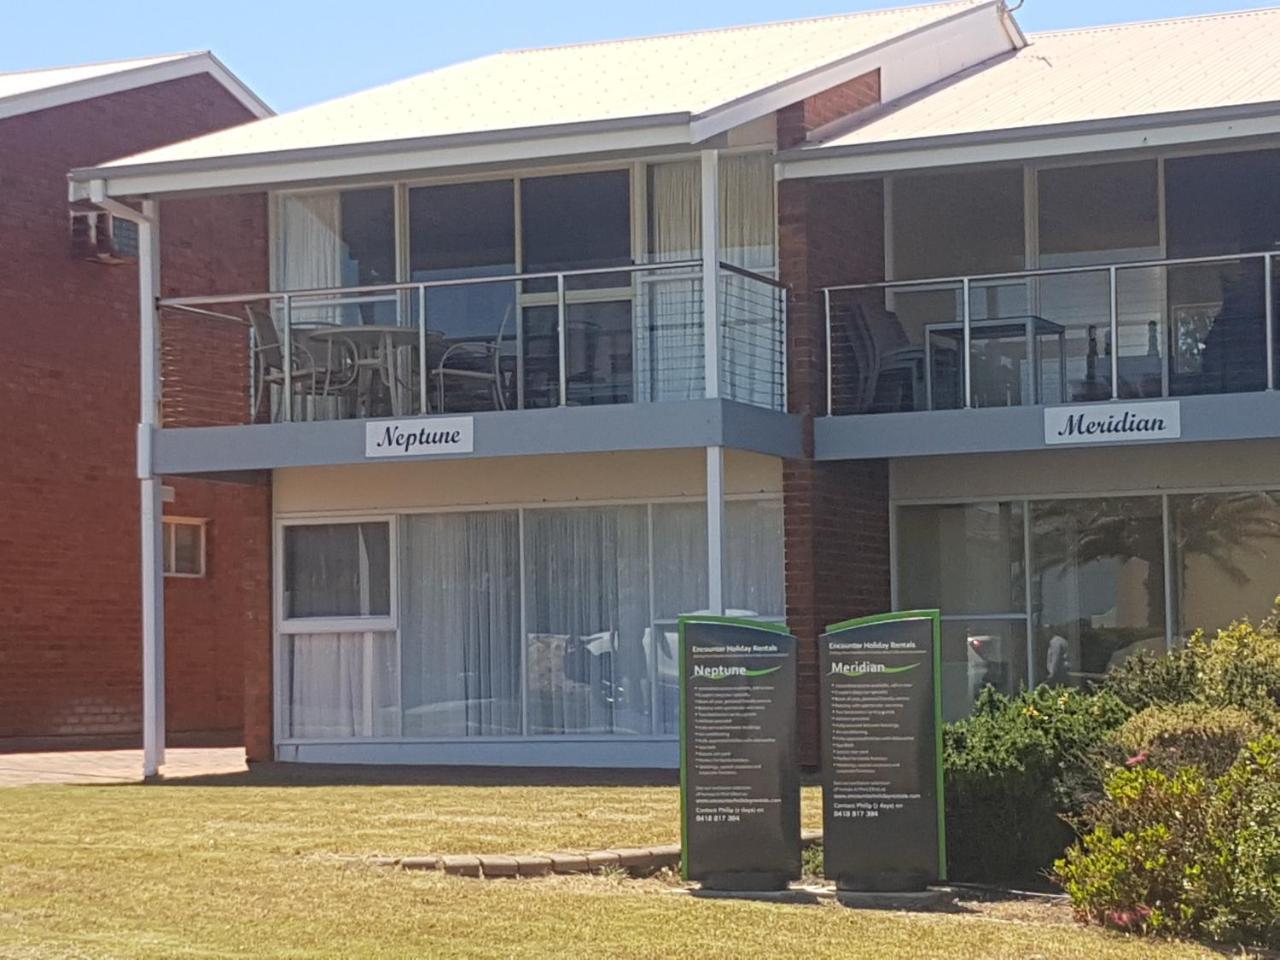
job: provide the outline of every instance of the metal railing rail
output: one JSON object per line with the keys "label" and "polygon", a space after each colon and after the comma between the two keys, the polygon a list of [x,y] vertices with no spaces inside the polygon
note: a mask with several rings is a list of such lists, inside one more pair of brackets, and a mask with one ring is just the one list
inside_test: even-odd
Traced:
{"label": "metal railing rail", "polygon": [[[417,329],[419,358],[428,355],[427,298],[430,291],[501,284],[523,284],[529,281],[554,281],[554,290],[522,291],[520,296],[556,308],[559,406],[568,405],[569,397],[567,314],[569,306],[599,298],[608,291],[594,288],[573,289],[573,281],[583,278],[626,275],[626,282],[609,288],[682,280],[701,283],[701,259],[686,259],[560,271],[542,271],[488,276],[293,290],[167,297],[158,299],[158,307],[249,326],[247,318],[209,308],[247,307],[267,303],[276,316],[281,348],[280,414],[284,422],[294,420],[294,336],[298,312],[389,303],[396,304],[397,325]],[[775,278],[720,261],[721,275],[741,278],[769,291],[772,300],[752,305],[763,314],[760,318],[772,340],[767,342],[757,338],[747,345],[757,351],[774,349],[778,354],[766,358],[766,365],[781,384],[767,391],[775,396],[773,404],[786,406],[786,286]],[[416,389],[420,411],[429,409],[428,365],[419,361]],[[418,315],[409,322],[401,322],[403,312],[414,313]],[[523,376],[517,371],[517,388],[523,396]],[[691,308],[701,325],[706,319]],[[750,322],[751,318],[739,318],[739,325]],[[256,410],[257,395],[250,398]]]}
{"label": "metal railing rail", "polygon": [[[826,363],[826,416],[834,415],[836,373],[833,358],[833,294],[866,291],[935,291],[953,288],[960,292],[963,353],[963,409],[973,407],[972,372],[972,310],[971,295],[974,289],[1048,277],[1075,276],[1106,273],[1108,286],[1107,319],[1109,323],[1111,399],[1120,399],[1118,278],[1122,271],[1233,263],[1259,262],[1262,266],[1265,310],[1266,390],[1277,390],[1276,337],[1274,326],[1273,261],[1280,251],[1254,251],[1243,253],[1099,263],[980,274],[946,276],[832,285],[820,288],[824,312]],[[1162,396],[1168,396],[1170,358],[1166,354],[1162,359]]]}

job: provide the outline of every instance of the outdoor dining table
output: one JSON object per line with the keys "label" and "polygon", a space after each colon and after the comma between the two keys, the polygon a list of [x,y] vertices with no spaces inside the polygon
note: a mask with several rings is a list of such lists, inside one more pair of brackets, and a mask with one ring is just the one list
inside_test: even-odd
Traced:
{"label": "outdoor dining table", "polygon": [[[323,343],[337,339],[345,340],[353,346],[359,371],[357,386],[360,404],[365,408],[361,413],[368,415],[372,412],[368,409],[373,376],[379,377],[386,387],[393,416],[401,416],[412,412],[412,387],[406,383],[410,376],[398,377],[397,368],[401,351],[417,348],[419,341],[419,331],[414,327],[384,324],[380,325],[342,325],[318,327],[306,331],[306,336]],[[406,371],[411,370],[412,364],[405,364]]]}

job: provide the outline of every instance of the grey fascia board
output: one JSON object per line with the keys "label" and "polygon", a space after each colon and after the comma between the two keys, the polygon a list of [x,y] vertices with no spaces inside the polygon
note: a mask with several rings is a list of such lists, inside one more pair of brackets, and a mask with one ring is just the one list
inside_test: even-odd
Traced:
{"label": "grey fascia board", "polygon": [[[920,456],[1091,448],[1116,448],[1157,444],[1280,438],[1280,391],[1167,398],[1181,403],[1181,438],[1168,440],[1049,446],[1044,443],[1044,407],[1032,406],[922,412],[853,415],[816,418],[814,429],[815,460],[890,459]],[[1119,400],[1114,403],[1141,403],[1137,400]],[[1094,405],[1078,404],[1082,410]]]}
{"label": "grey fascia board", "polygon": [[727,446],[782,457],[798,455],[802,437],[800,418],[721,400],[688,401],[474,413],[474,453],[370,460],[365,457],[365,424],[380,421],[352,420],[212,427],[167,428],[155,431],[153,443],[154,468],[159,475],[207,474],[309,466],[590,453]]}

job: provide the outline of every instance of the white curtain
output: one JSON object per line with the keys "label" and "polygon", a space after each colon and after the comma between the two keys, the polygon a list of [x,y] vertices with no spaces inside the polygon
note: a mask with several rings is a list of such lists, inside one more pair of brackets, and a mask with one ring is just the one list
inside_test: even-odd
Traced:
{"label": "white curtain", "polygon": [[402,529],[402,577],[401,626],[403,669],[404,727],[406,736],[442,737],[517,735],[521,732],[520,667],[519,529],[516,511],[424,515],[404,518]]}
{"label": "white curtain", "polygon": [[[782,408],[782,335],[781,296],[778,289],[756,280],[725,272],[720,279],[721,339],[721,383],[723,396],[746,403],[773,408]],[[721,255],[724,262],[771,277],[776,271],[773,165],[770,154],[753,153],[723,157],[719,170]]]}
{"label": "white curtain", "polygon": [[[333,288],[343,286],[344,248],[340,234],[341,212],[340,193],[336,192],[281,194],[278,198],[273,254],[274,288],[279,291]],[[341,321],[341,308],[336,306],[308,307],[304,302],[295,306],[294,323],[337,323]],[[277,319],[278,325],[283,323],[283,317]]]}
{"label": "white curtain", "polygon": [[[680,615],[706,611],[708,602],[706,514],[705,503],[654,504],[653,511],[654,597],[655,618],[651,633],[658,687],[659,731],[670,734],[678,731],[679,693],[677,620]],[[781,499],[729,501],[725,506],[725,602],[727,611],[734,616],[779,619],[785,618],[784,564]]]}
{"label": "white curtain", "polygon": [[[703,360],[704,350],[700,281],[666,279],[658,272],[645,282],[638,304],[636,352],[640,399],[659,400],[694,399],[704,394]],[[747,278],[726,274],[720,278],[722,337],[722,390],[726,397],[773,408],[781,405],[781,297],[773,287]],[[721,258],[727,263],[770,276],[776,273],[773,165],[770,154],[756,153],[722,157],[719,172]],[[650,259],[658,263],[700,258],[701,248],[700,166],[696,160],[652,165],[649,172],[649,213]]]}
{"label": "white curtain", "polygon": [[651,690],[644,640],[649,621],[647,509],[640,506],[527,511],[526,516],[526,589],[528,697],[529,733],[534,734],[632,734],[650,732]]}
{"label": "white curtain", "polygon": [[[678,272],[669,270],[641,276],[641,286],[637,304],[636,343],[637,399],[660,401],[693,399],[704,395],[704,341],[701,304],[701,282],[698,278],[669,279]],[[700,255],[700,175],[697,161],[657,164],[650,167],[649,189],[650,227],[650,261],[658,263],[697,259]]]}
{"label": "white curtain", "polygon": [[287,720],[288,736],[300,739],[339,739],[398,736],[400,731],[395,634],[391,633],[347,632],[326,634],[295,634],[288,637],[287,658],[288,705]]}

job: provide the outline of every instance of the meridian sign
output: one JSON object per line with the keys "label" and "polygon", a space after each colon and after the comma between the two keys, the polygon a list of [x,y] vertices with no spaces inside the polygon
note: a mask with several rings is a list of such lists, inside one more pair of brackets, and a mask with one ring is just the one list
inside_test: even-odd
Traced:
{"label": "meridian sign", "polygon": [[852,620],[831,626],[819,640],[820,699],[822,730],[824,841],[824,873],[841,890],[896,893],[919,890],[946,877],[941,754],[940,652],[940,616],[938,611],[912,611]]}
{"label": "meridian sign", "polygon": [[1177,400],[1148,402],[1050,407],[1044,410],[1044,440],[1047,445],[1104,443],[1170,439],[1177,439],[1181,437],[1180,404]]}
{"label": "meridian sign", "polygon": [[681,719],[681,823],[683,876],[709,889],[736,890],[782,889],[800,874],[800,826],[798,758],[796,750],[796,639],[780,624],[699,615],[679,618]]}

